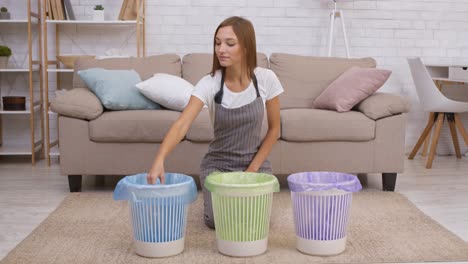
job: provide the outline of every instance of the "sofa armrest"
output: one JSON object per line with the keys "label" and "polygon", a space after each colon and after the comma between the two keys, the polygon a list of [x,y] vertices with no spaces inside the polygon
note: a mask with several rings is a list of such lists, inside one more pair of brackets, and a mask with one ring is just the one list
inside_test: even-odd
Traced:
{"label": "sofa armrest", "polygon": [[95,119],[103,113],[103,107],[100,101],[96,95],[87,88],[75,88],[60,95],[55,98],[51,103],[50,107],[52,111],[64,116],[66,116],[80,119],[91,120]]}
{"label": "sofa armrest", "polygon": [[374,120],[398,114],[405,113],[409,112],[410,107],[410,103],[408,99],[397,95],[386,93],[382,93],[378,92],[371,95],[356,106],[355,109],[356,110],[363,113],[368,117]]}

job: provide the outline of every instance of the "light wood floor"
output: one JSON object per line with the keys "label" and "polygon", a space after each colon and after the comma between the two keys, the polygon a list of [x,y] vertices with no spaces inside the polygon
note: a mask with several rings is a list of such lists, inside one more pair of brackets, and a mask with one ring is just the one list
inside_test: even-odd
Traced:
{"label": "light wood floor", "polygon": [[[28,160],[10,160],[0,159],[0,260],[47,217],[60,203],[68,193],[67,177],[61,176],[57,162],[48,168],[43,160],[34,167],[31,166]],[[398,176],[396,191],[406,196],[424,212],[466,241],[468,240],[468,157],[458,160],[454,157],[436,157],[432,169],[428,170],[424,167],[425,161],[418,156],[414,161],[405,160],[405,172]],[[83,191],[112,191],[119,177],[108,178],[88,176],[84,178]],[[360,177],[366,189],[381,189],[381,178],[378,173]]]}

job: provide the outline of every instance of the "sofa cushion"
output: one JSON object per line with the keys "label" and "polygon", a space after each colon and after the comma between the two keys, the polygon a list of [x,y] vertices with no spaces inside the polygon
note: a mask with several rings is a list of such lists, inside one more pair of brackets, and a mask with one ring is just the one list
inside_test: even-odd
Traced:
{"label": "sofa cushion", "polygon": [[212,124],[210,118],[209,112],[207,108],[204,108],[193,122],[186,135],[186,139],[193,142],[210,142],[212,141],[214,137],[214,133]]}
{"label": "sofa cushion", "polygon": [[159,143],[163,141],[165,135],[173,123],[176,121],[180,114],[178,111],[164,110],[128,110],[124,111],[111,111],[105,112],[96,119],[89,122],[89,128],[90,140],[98,142],[127,142],[150,143]]}
{"label": "sofa cushion", "polygon": [[180,77],[168,74],[160,73],[156,73],[154,76],[140,83],[136,84],[137,89],[145,96],[154,102],[159,104],[171,110],[183,111],[187,105],[190,99],[194,86],[188,82]]}
{"label": "sofa cushion", "polygon": [[[196,85],[201,78],[209,73],[212,69],[213,57],[211,53],[194,53],[185,55],[182,59],[182,77],[186,80],[190,82],[191,84]],[[268,59],[266,55],[262,53],[257,53],[257,63],[259,67],[268,68]]]}
{"label": "sofa cushion", "polygon": [[375,120],[397,114],[409,112],[410,108],[410,102],[408,98],[392,94],[376,92],[364,100],[355,107],[356,110],[361,112],[371,119]]}
{"label": "sofa cushion", "polygon": [[375,121],[370,119],[360,112],[354,111],[339,113],[335,111],[312,109],[286,109],[281,111],[281,139],[288,141],[304,142],[319,141],[368,141],[375,139]]}
{"label": "sofa cushion", "polygon": [[379,89],[387,80],[391,74],[391,70],[368,68],[352,67],[346,71],[335,80],[314,100],[313,107],[317,109],[323,109],[334,110],[340,112],[344,112],[349,111],[356,105]]}
{"label": "sofa cushion", "polygon": [[96,118],[103,113],[103,107],[98,97],[92,92],[86,88],[77,88],[65,92],[57,96],[51,103],[50,107],[52,111],[62,115],[80,119],[92,120]]}
{"label": "sofa cushion", "polygon": [[277,53],[273,53],[270,57],[270,67],[275,73],[279,79],[285,91],[280,95],[281,109],[294,108],[312,108],[313,102],[318,95],[324,90],[339,76],[348,69],[354,66],[365,68],[375,68],[377,62],[372,58],[363,58],[357,59],[326,57],[319,57],[305,56]]}
{"label": "sofa cushion", "polygon": [[82,80],[86,83],[87,87],[94,92],[106,109],[113,110],[142,110],[161,109],[160,105],[157,104],[140,93],[136,86],[141,80],[139,74],[133,70],[110,70],[99,68],[91,68],[79,71],[78,74]]}
{"label": "sofa cushion", "polygon": [[99,68],[120,70],[133,69],[139,74],[141,79],[145,80],[153,76],[154,73],[166,73],[181,77],[181,70],[180,57],[175,54],[166,54],[162,55],[158,55],[140,58],[131,57],[129,58],[112,58],[104,59],[84,58],[80,58],[75,61],[73,81],[73,87],[83,88],[87,86],[85,84],[76,73],[81,70],[91,68]]}

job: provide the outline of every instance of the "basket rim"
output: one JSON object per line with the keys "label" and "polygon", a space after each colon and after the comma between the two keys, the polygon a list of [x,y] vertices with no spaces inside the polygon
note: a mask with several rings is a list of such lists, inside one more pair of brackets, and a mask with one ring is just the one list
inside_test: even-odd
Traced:
{"label": "basket rim", "polygon": [[[218,187],[241,188],[253,188],[264,187],[272,185],[275,185],[278,181],[276,177],[274,175],[266,173],[262,173],[244,172],[244,173],[257,175],[259,174],[267,176],[269,179],[267,181],[258,183],[244,183],[246,184],[240,183],[222,183],[215,181],[211,180],[208,176],[206,180],[210,185]],[[220,173],[222,174],[239,173],[237,172],[226,172],[224,173]]]}
{"label": "basket rim", "polygon": [[[354,185],[356,176],[348,173],[337,172],[321,171],[318,171],[314,172],[300,172],[292,174],[287,177],[287,181],[294,184],[308,185],[319,186],[327,186],[334,185],[332,186],[340,185],[338,186]],[[308,182],[295,179],[294,180],[295,176],[298,176],[304,174],[318,174],[321,173],[335,173],[341,175],[353,176],[352,177],[352,179],[346,181],[342,181],[333,183]]]}
{"label": "basket rim", "polygon": [[[182,182],[173,184],[169,184],[165,183],[165,184],[158,183],[150,185],[148,184],[143,185],[125,181],[125,184],[132,187],[144,188],[151,189],[165,189],[179,187],[181,186],[190,184],[193,180],[193,178],[187,175],[179,173],[166,173],[168,174],[177,175],[182,176],[182,177],[187,179],[187,181]],[[143,174],[146,178],[147,173],[142,173],[140,174],[130,175],[125,177],[143,177]]]}

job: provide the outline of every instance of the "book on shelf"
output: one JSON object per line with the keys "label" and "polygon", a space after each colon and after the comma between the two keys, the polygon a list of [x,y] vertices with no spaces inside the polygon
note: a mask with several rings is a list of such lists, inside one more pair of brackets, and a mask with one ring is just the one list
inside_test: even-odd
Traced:
{"label": "book on shelf", "polygon": [[65,7],[66,11],[67,18],[70,20],[76,20],[75,16],[70,0],[64,0]]}
{"label": "book on shelf", "polygon": [[56,4],[58,12],[58,19],[61,20],[65,20],[64,11],[62,0],[55,0],[56,2]]}
{"label": "book on shelf", "polygon": [[52,5],[51,6],[51,1],[49,0],[46,1],[47,15],[50,20],[53,20],[54,19]]}
{"label": "book on shelf", "polygon": [[57,6],[57,1],[55,0],[51,0],[52,2],[53,11],[54,15],[54,19],[59,20],[60,20],[59,9],[58,4]]}
{"label": "book on shelf", "polygon": [[55,5],[55,0],[48,0],[49,4],[49,11],[51,16],[50,17],[51,20],[54,20],[58,18],[57,15],[57,11]]}
{"label": "book on shelf", "polygon": [[140,0],[139,4],[141,5],[137,8],[137,0],[123,0],[122,6],[119,15],[118,19],[121,20],[136,20],[139,8],[141,11],[143,0]]}
{"label": "book on shelf", "polygon": [[70,0],[48,0],[47,9],[48,7],[48,13],[49,19],[54,20],[67,20],[67,13],[69,19],[74,18],[74,14],[72,9]]}
{"label": "book on shelf", "polygon": [[59,0],[61,8],[61,15],[63,20],[67,20],[66,12],[65,7],[64,0]]}
{"label": "book on shelf", "polygon": [[123,16],[125,9],[125,8],[127,4],[127,0],[123,0],[123,2],[119,13],[118,20],[123,20]]}

